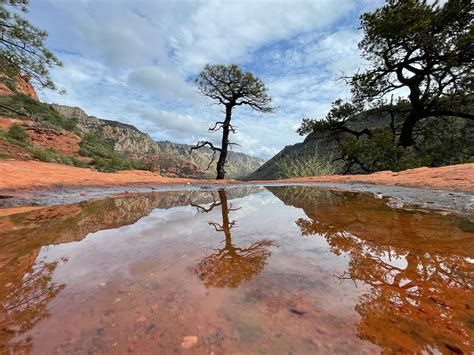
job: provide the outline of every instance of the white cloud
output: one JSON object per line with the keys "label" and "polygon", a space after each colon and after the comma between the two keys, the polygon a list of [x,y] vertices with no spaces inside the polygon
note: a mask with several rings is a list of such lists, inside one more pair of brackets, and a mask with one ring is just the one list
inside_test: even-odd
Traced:
{"label": "white cloud", "polygon": [[146,66],[148,67],[141,67],[131,72],[128,77],[128,83],[148,93],[156,94],[160,99],[177,101],[181,100],[198,101],[197,91],[195,87],[186,83],[184,78],[175,73],[156,67]]}
{"label": "white cloud", "polygon": [[45,100],[82,107],[89,114],[133,124],[156,139],[165,139],[185,143],[192,143],[203,138],[219,141],[219,135],[207,133],[208,126],[223,116],[219,107],[206,105],[207,101],[197,95],[192,80],[205,63],[238,63],[264,80],[279,109],[277,113],[269,115],[258,114],[240,107],[235,110],[233,121],[240,131],[232,139],[243,146],[235,150],[268,158],[287,145],[302,140],[294,132],[303,117],[323,117],[335,98],[348,96],[347,87],[334,81],[342,72],[351,73],[362,64],[357,47],[360,36],[357,18],[362,10],[380,5],[381,1],[325,0],[226,1],[222,0],[188,1],[108,0],[81,1],[69,0],[45,0],[32,3],[30,16],[33,22],[49,32],[48,44],[65,63],[65,68],[52,70],[54,80],[69,92],[65,97],[47,91],[40,95]]}

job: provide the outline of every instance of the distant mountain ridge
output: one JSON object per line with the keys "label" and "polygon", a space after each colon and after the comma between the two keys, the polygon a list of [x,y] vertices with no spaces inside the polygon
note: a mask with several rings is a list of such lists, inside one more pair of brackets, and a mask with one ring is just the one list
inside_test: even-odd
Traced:
{"label": "distant mountain ridge", "polygon": [[[132,125],[110,120],[103,119],[88,115],[85,111],[77,107],[53,104],[54,109],[65,117],[73,119],[77,122],[76,128],[82,133],[91,133],[96,134],[111,143],[116,151],[121,153],[130,158],[144,160],[155,165],[162,175],[198,178],[215,178],[215,162],[207,169],[212,157],[212,150],[207,148],[190,152],[191,145],[174,143],[166,141],[155,141],[146,133],[142,132]],[[228,178],[242,178],[250,174],[261,166],[265,161],[237,152],[229,152],[226,171]]]}

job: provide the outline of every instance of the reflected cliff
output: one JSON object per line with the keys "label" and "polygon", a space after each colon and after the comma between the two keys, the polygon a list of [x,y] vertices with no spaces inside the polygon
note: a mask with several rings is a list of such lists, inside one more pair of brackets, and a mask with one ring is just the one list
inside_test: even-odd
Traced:
{"label": "reflected cliff", "polygon": [[224,233],[225,237],[223,248],[214,249],[213,253],[205,257],[199,262],[196,271],[206,287],[218,287],[216,288],[229,287],[234,288],[239,286],[241,282],[249,280],[263,270],[271,253],[268,248],[276,246],[276,242],[266,239],[260,240],[245,248],[234,245],[232,241],[231,229],[236,227],[237,221],[229,219],[229,213],[236,210],[228,203],[227,192],[221,189],[218,193],[219,200],[214,199],[209,207],[202,206],[192,203],[192,205],[201,213],[209,213],[217,207],[221,208],[222,223],[212,221],[208,222],[216,231]]}
{"label": "reflected cliff", "polygon": [[306,187],[267,188],[284,203],[302,209],[308,218],[299,218],[295,222],[300,229],[302,237],[324,238],[333,254],[349,257],[347,271],[337,276],[343,282],[361,283],[370,286],[370,291],[361,296],[355,308],[361,317],[358,332],[361,339],[368,340],[384,349],[396,352],[417,352],[469,353],[474,350],[473,338],[474,310],[474,285],[472,260],[474,248],[473,224],[467,219],[437,214],[390,209],[382,199],[375,199],[368,195],[318,189]]}

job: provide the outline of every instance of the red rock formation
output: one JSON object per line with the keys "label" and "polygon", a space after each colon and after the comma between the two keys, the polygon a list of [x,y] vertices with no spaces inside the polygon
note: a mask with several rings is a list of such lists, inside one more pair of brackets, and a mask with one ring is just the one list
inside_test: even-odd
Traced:
{"label": "red rock formation", "polygon": [[53,149],[66,155],[75,155],[79,154],[80,149],[79,144],[82,139],[78,136],[72,133],[64,131],[59,131],[45,128],[29,127],[27,131],[30,141],[34,146],[46,149]]}
{"label": "red rock formation", "polygon": [[30,79],[24,76],[19,76],[19,78],[17,82],[17,88],[18,92],[28,95],[34,99],[34,100],[39,101],[39,99],[35,90],[30,81]]}
{"label": "red rock formation", "polygon": [[[16,85],[16,90],[17,92],[25,94],[33,98],[34,100],[39,101],[39,99],[36,92],[31,83],[29,78],[28,77],[19,75],[18,78]],[[0,83],[0,96],[8,96],[13,95],[16,93],[10,89],[6,84],[2,83]]]}

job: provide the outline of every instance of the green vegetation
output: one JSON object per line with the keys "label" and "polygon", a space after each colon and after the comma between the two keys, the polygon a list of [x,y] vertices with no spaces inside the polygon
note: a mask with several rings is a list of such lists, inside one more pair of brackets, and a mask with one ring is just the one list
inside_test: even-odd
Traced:
{"label": "green vegetation", "polygon": [[11,157],[11,155],[9,153],[0,151],[0,160],[4,160],[12,158]]}
{"label": "green vegetation", "polygon": [[11,78],[16,78],[18,74],[25,76],[32,80],[35,85],[52,89],[55,89],[55,85],[51,80],[49,74],[49,68],[63,64],[55,57],[53,53],[46,48],[45,43],[47,36],[46,32],[29,23],[29,21],[19,15],[28,11],[28,0],[2,0],[0,3],[0,33],[2,34],[0,38],[0,72]]}
{"label": "green vegetation", "polygon": [[137,160],[129,159],[121,154],[114,151],[112,142],[108,142],[101,139],[99,135],[95,134],[83,134],[80,146],[80,151],[81,155],[92,158],[91,165],[100,171],[105,172],[113,172],[121,170],[146,170],[153,171],[153,164]]}
{"label": "green vegetation", "polygon": [[41,161],[48,162],[59,163],[79,167],[87,167],[87,164],[79,160],[75,157],[65,155],[53,149],[43,149],[34,147],[30,147],[30,151],[33,157],[34,158]]}
{"label": "green vegetation", "polygon": [[277,160],[276,167],[280,178],[292,178],[312,176],[321,176],[334,174],[336,170],[333,163],[329,160],[324,160],[320,158],[316,155],[310,155],[288,159],[289,158]]}
{"label": "green vegetation", "polygon": [[11,116],[19,116],[16,112],[20,112],[32,119],[50,128],[59,129],[64,129],[64,130],[77,133],[76,130],[76,126],[77,122],[74,120],[66,117],[56,111],[51,105],[39,102],[27,95],[20,93],[18,93],[10,97],[2,98],[2,103],[3,105],[10,108],[15,111],[11,111],[5,110],[5,113]]}
{"label": "green vegetation", "polygon": [[142,161],[122,158],[102,159],[104,158],[95,158],[91,163],[91,165],[101,172],[114,172],[122,170],[144,170],[153,171],[154,167],[153,164]]}
{"label": "green vegetation", "polygon": [[13,124],[9,129],[7,133],[7,137],[11,139],[22,143],[26,143],[28,139],[28,136],[24,127],[18,124]]}
{"label": "green vegetation", "polygon": [[[22,147],[28,147],[29,145],[28,141],[26,140],[24,141],[13,138],[9,135],[9,131],[6,131],[0,130],[0,139],[3,140],[7,141],[8,143]],[[17,136],[15,135],[17,134],[13,134],[13,137]]]}

